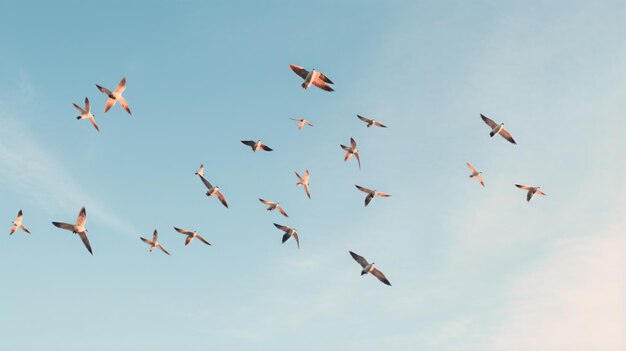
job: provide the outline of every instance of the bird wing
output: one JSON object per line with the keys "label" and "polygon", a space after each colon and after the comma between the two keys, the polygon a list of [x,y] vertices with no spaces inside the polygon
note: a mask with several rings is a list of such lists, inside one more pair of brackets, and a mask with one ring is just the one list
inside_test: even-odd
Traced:
{"label": "bird wing", "polygon": [[368,194],[373,193],[373,190],[360,186],[355,184],[355,187],[359,190],[363,192],[368,193]]}
{"label": "bird wing", "polygon": [[361,168],[361,166],[360,157],[358,152],[354,153],[354,154],[358,162],[359,168]]}
{"label": "bird wing", "polygon": [[309,173],[308,168],[306,171],[305,169],[304,180],[306,182],[308,182],[310,174]]}
{"label": "bird wing", "polygon": [[159,244],[158,246],[165,254],[170,255],[170,254],[163,246]]}
{"label": "bird wing", "polygon": [[23,231],[29,234],[31,234],[29,230],[22,224],[21,226],[20,226]]}
{"label": "bird wing", "polygon": [[360,264],[363,268],[367,266],[368,264],[367,260],[363,257],[351,251],[349,251],[350,254],[356,262]]}
{"label": "bird wing", "polygon": [[91,123],[95,128],[100,133],[99,128],[96,121],[94,117],[90,117],[89,119]]}
{"label": "bird wing", "polygon": [[276,206],[278,207],[276,207],[281,214],[286,217],[288,217],[288,216],[284,209],[279,205]]}
{"label": "bird wing", "polygon": [[489,118],[485,116],[482,114],[480,114],[481,117],[485,123],[493,129],[494,128],[497,126],[497,123]]}
{"label": "bird wing", "polygon": [[201,241],[207,245],[211,246],[211,244],[201,236],[198,234],[195,236]]}
{"label": "bird wing", "polygon": [[153,245],[153,242],[145,238],[141,237],[140,238],[141,240],[146,243],[150,245]]}
{"label": "bird wing", "polygon": [[467,167],[473,172],[477,172],[477,171],[470,163],[466,162]]}
{"label": "bird wing", "polygon": [[53,225],[59,228],[71,231],[74,231],[75,226],[71,224],[59,222],[52,222]]}
{"label": "bird wing", "polygon": [[381,197],[391,197],[392,195],[386,193],[380,192],[376,192],[375,195]]}
{"label": "bird wing", "polygon": [[87,220],[87,216],[85,207],[82,207],[77,218],[76,222],[76,226],[83,226],[85,225]]}
{"label": "bird wing", "polygon": [[72,103],[75,108],[81,112],[81,114],[83,114],[87,113],[83,108],[79,106],[75,103]]}
{"label": "bird wing", "polygon": [[273,149],[266,145],[262,143],[260,145],[263,150],[268,151],[273,151]]}
{"label": "bird wing", "polygon": [[312,84],[321,89],[326,91],[331,92],[335,90],[332,88],[323,81],[322,80],[318,78],[313,81]]}
{"label": "bird wing", "polygon": [[283,231],[288,232],[290,228],[286,226],[275,223],[272,223],[276,226],[275,227]]}
{"label": "bird wing", "polygon": [[297,244],[298,250],[299,248],[299,237],[297,232],[295,232],[291,235],[295,238]]}
{"label": "bird wing", "polygon": [[158,239],[158,234],[157,230],[154,230],[153,235],[153,237],[152,241],[156,243]]}
{"label": "bird wing", "polygon": [[108,98],[105,104],[105,108],[104,112],[106,112],[114,105],[116,100],[111,98]]}
{"label": "bird wing", "polygon": [[369,124],[370,123],[372,123],[372,120],[362,116],[358,115],[356,116],[362,121]]}
{"label": "bird wing", "polygon": [[373,121],[373,125],[375,125],[383,128],[387,128],[387,126],[377,121]]}
{"label": "bird wing", "polygon": [[353,149],[354,149],[358,146],[357,145],[356,141],[352,138],[350,138],[350,144]]}
{"label": "bird wing", "polygon": [[199,176],[203,183],[209,190],[213,188],[213,187],[209,181],[204,178],[204,176],[200,175]]}
{"label": "bird wing", "polygon": [[81,239],[83,243],[89,252],[93,255],[92,249],[88,238],[86,232],[82,231],[77,233]]}
{"label": "bird wing", "polygon": [[220,190],[216,190],[215,194],[223,205],[227,208],[228,208],[228,205],[224,195],[222,194]]}
{"label": "bird wing", "polygon": [[294,73],[295,73],[303,79],[307,79],[306,78],[308,74],[310,72],[308,71],[302,67],[296,65],[290,64],[289,65],[289,66]]}
{"label": "bird wing", "polygon": [[88,98],[86,96],[85,98],[85,109],[86,113],[89,113],[90,111],[90,103]]}
{"label": "bird wing", "polygon": [[330,84],[334,84],[335,83],[331,80],[324,74],[320,72],[319,73],[319,79],[326,83]]}
{"label": "bird wing", "polygon": [[521,189],[528,190],[532,189],[532,186],[528,185],[525,185],[515,184],[515,186]]}
{"label": "bird wing", "polygon": [[179,228],[175,227],[173,227],[176,231],[180,233],[185,235],[189,235],[193,234],[193,232],[189,230]]}
{"label": "bird wing", "polygon": [[188,235],[185,240],[185,243],[184,243],[186,247],[193,239],[193,236],[189,235]]}
{"label": "bird wing", "polygon": [[535,192],[531,189],[529,189],[527,193],[527,201],[528,203],[531,199],[534,193]]}
{"label": "bird wing", "polygon": [[314,125],[308,121],[305,120],[304,122],[308,125],[312,127],[314,127]]}
{"label": "bird wing", "polygon": [[478,180],[483,187],[484,187],[484,181],[482,176],[483,175],[479,173],[477,177]]}
{"label": "bird wing", "polygon": [[377,278],[382,282],[387,285],[391,286],[390,282],[388,280],[382,272],[376,268],[374,268],[369,272]]}
{"label": "bird wing", "polygon": [[124,91],[126,87],[126,79],[124,76],[118,84],[114,91],[115,93],[122,94]]}
{"label": "bird wing", "polygon": [[267,205],[271,205],[275,203],[273,202],[268,200],[260,199],[259,197],[259,201]]}
{"label": "bird wing", "polygon": [[499,130],[499,134],[504,138],[510,142],[514,144],[516,144],[515,140],[513,138],[507,130],[503,127]]}
{"label": "bird wing", "polygon": [[132,115],[131,111],[127,102],[124,97],[120,97],[116,100],[118,100],[120,104],[128,113]]}
{"label": "bird wing", "polygon": [[103,93],[107,95],[111,95],[112,93],[111,91],[106,88],[103,87],[97,84],[96,83],[96,87]]}
{"label": "bird wing", "polygon": [[250,140],[242,140],[241,142],[246,145],[251,146],[249,147],[254,147],[255,143],[254,141]]}
{"label": "bird wing", "polygon": [[308,184],[305,183],[304,186],[305,191],[309,199],[311,199],[311,196]]}
{"label": "bird wing", "polygon": [[365,199],[365,206],[369,206],[368,205],[372,200],[374,197],[374,195],[370,193],[370,194],[367,195]]}
{"label": "bird wing", "polygon": [[14,225],[13,225],[10,231],[9,235],[12,235],[18,228],[18,226]]}

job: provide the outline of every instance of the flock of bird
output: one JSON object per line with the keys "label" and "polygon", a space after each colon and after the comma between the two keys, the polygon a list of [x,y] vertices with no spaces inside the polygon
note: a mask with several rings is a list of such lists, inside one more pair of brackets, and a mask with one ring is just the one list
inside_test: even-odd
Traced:
{"label": "flock of bird", "polygon": [[[335,90],[329,85],[335,84],[325,74],[314,69],[309,71],[302,67],[290,64],[290,69],[304,80],[301,85],[305,90],[312,85],[329,93]],[[87,217],[86,208],[82,207],[74,224],[59,222],[51,222],[54,226],[69,231],[79,236],[89,253],[93,254],[86,227]],[[126,87],[126,80],[124,76],[113,91],[96,84],[97,89],[107,95],[104,112],[108,111],[117,103],[132,116],[128,102],[122,95]],[[362,267],[361,275],[370,274],[374,276],[383,283],[390,286],[391,284],[382,272],[375,267],[374,262],[370,263],[363,257],[349,250],[352,258]],[[200,179],[206,188],[206,197],[214,196],[228,209],[228,203],[225,196],[218,187],[211,184],[205,177],[203,164],[195,173]],[[512,136],[504,127],[504,123],[497,123],[491,119],[481,114],[481,119],[491,128],[490,137],[498,134],[511,143],[516,144]],[[84,109],[75,103],[72,104],[80,113],[77,120],[88,119],[98,132],[101,132],[91,110],[89,99],[86,96]],[[344,163],[354,156],[360,169],[361,163],[356,141],[350,137],[350,146],[339,145],[345,152]],[[299,249],[300,241],[296,228],[274,223],[275,227],[284,233],[282,237],[282,243],[293,237]],[[196,231],[174,227],[175,231],[186,236],[184,244],[189,245],[195,238],[207,245],[212,245]],[[357,189],[367,194],[363,203],[368,206],[375,197],[388,197],[392,195],[355,184]],[[158,248],[166,254],[171,255],[158,240],[158,233],[155,229],[151,240],[140,236],[140,240],[149,245],[151,252]],[[272,148],[258,140],[241,140],[243,144],[250,147],[253,152],[262,151],[271,152]],[[309,184],[310,172],[306,169],[303,176],[295,172],[298,181],[295,185],[303,187],[307,197],[311,199]],[[23,224],[23,213],[21,209],[12,224],[9,236],[21,229],[30,235],[30,231]],[[258,200],[266,206],[268,211],[278,211],[283,217],[289,217],[280,203],[264,199]],[[547,195],[537,186],[514,184],[519,188],[527,191],[527,201],[530,201],[533,195]],[[485,187],[482,173],[469,163],[465,163],[471,172],[469,178],[476,178],[481,186]],[[358,119],[366,124],[368,128],[374,126],[382,128],[388,128],[384,124],[372,119],[357,115]],[[305,125],[313,127],[311,123],[305,119],[290,118],[298,123],[298,130],[302,129]]]}

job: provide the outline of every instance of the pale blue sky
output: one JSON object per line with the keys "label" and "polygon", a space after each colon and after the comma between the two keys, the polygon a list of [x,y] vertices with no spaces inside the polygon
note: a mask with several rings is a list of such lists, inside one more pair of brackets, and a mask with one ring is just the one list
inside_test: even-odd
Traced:
{"label": "pale blue sky", "polygon": [[[619,1],[441,2],[320,1],[232,2],[13,2],[0,3],[0,220],[7,232],[19,208],[32,235],[0,236],[0,348],[10,350],[382,350],[483,350],[618,351],[626,348],[626,201],[625,175],[626,5]],[[322,71],[335,81],[335,93],[300,89],[301,80],[288,69],[289,62]],[[93,258],[76,237],[53,227],[51,221],[73,221],[81,206],[86,206]],[[105,98],[93,84],[114,88],[122,76],[127,76],[126,97],[134,114],[131,118],[118,106],[103,114]],[[375,261],[394,285],[388,288],[371,277],[361,277],[348,249]],[[204,162],[206,177],[227,195],[230,209],[204,195],[205,189],[193,172]],[[490,137],[479,113],[505,123],[519,145]],[[76,121],[72,102],[80,102],[88,95],[102,133],[85,121]],[[172,226],[197,229],[214,247],[195,242],[186,248]],[[363,167],[344,162],[341,148],[352,136],[358,141]],[[394,194],[390,199],[378,198],[366,209],[354,183]],[[291,240],[282,246],[274,222],[297,227],[301,237],[300,251]],[[149,250],[137,237],[150,235],[156,227],[171,257]],[[513,183],[541,185],[548,195],[528,202]],[[293,173],[310,169],[312,200],[308,200]],[[276,151],[253,154],[241,139],[262,139]],[[265,211],[258,197],[280,201],[291,217]],[[467,161],[484,171],[486,190],[468,179]],[[390,128],[367,129],[354,115],[378,118]],[[316,126],[299,131],[290,117],[306,117]]]}

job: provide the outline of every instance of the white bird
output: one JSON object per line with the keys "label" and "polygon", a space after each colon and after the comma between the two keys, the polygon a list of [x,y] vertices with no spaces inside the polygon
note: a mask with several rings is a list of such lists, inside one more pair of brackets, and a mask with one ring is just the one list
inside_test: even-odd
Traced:
{"label": "white bird", "polygon": [[89,119],[91,123],[99,133],[99,128],[97,124],[95,119],[95,115],[92,114],[90,110],[90,103],[87,97],[85,99],[85,107],[84,109],[75,103],[72,103],[75,108],[80,111],[80,115],[75,118],[78,120],[85,119]]}
{"label": "white bird", "polygon": [[504,138],[510,142],[514,144],[516,144],[515,140],[514,140],[510,134],[504,127],[504,123],[497,124],[496,122],[481,114],[482,115],[480,115],[484,122],[492,129],[490,133],[490,137],[492,137],[496,134],[499,134]]}
{"label": "white bird", "polygon": [[122,95],[126,87],[126,79],[124,76],[113,92],[97,84],[96,85],[100,91],[108,96],[108,99],[105,105],[104,113],[106,112],[117,102],[130,114],[132,115],[131,111],[127,102]]}
{"label": "white bird", "polygon": [[298,121],[298,130],[301,130],[305,124],[309,126],[313,127],[313,124],[312,124],[307,120],[303,118],[290,118],[291,120]]}
{"label": "white bird", "polygon": [[208,190],[206,194],[209,198],[210,197],[214,195],[218,198],[223,205],[228,208],[228,205],[224,195],[223,194],[219,189],[217,186],[212,186],[210,182],[203,177],[205,176],[200,176],[201,179],[204,184],[207,188]]}
{"label": "white bird", "polygon": [[11,235],[16,231],[21,228],[26,233],[30,234],[30,231],[22,224],[23,218],[23,214],[21,209],[20,209],[15,220],[12,222],[13,224],[9,235]]}
{"label": "white bird", "polygon": [[327,84],[334,84],[327,76],[320,72],[314,69],[310,72],[302,67],[296,65],[290,64],[290,67],[294,73],[301,77],[304,81],[301,85],[305,90],[312,85],[314,85],[319,88],[326,91],[330,92],[335,91]]}
{"label": "white bird", "polygon": [[142,241],[150,245],[150,250],[148,251],[153,252],[155,248],[160,248],[165,254],[170,255],[170,254],[158,241],[158,234],[156,229],[155,228],[153,235],[153,239],[151,240],[141,237],[140,238]]}
{"label": "white bird", "polygon": [[278,210],[283,216],[288,217],[287,213],[285,211],[279,203],[270,201],[268,200],[260,199],[259,197],[259,201],[268,206],[267,211],[269,211]]}
{"label": "white bird", "polygon": [[547,194],[540,190],[540,187],[536,187],[528,185],[524,185],[514,184],[519,188],[525,190],[527,190],[527,201],[528,203],[535,194],[542,195],[546,196]]}
{"label": "white bird", "polygon": [[204,175],[204,169],[203,164],[201,164],[199,169],[196,173],[195,171],[195,175],[203,177]]}
{"label": "white bird", "polygon": [[85,226],[87,220],[87,216],[85,207],[82,207],[80,211],[75,224],[71,224],[59,222],[52,222],[53,225],[57,227],[65,230],[72,231],[73,233],[78,235],[89,252],[93,255],[92,249],[89,240],[87,236],[88,231]]}
{"label": "white bird", "polygon": [[356,262],[360,264],[362,268],[361,275],[366,275],[364,274],[370,273],[380,280],[382,282],[387,285],[391,286],[389,281],[381,271],[374,266],[374,262],[368,263],[365,258],[351,251],[349,251],[350,254]]}
{"label": "white bird", "polygon": [[359,155],[356,142],[352,137],[350,140],[350,147],[343,145],[340,144],[341,148],[345,150],[347,152],[344,158],[344,163],[348,160],[353,156],[355,156],[358,162],[359,168],[361,168],[360,158]]}
{"label": "white bird", "polygon": [[359,119],[367,124],[367,128],[371,127],[372,126],[376,126],[384,128],[388,128],[386,126],[375,120],[371,119],[358,115],[357,116]]}
{"label": "white bird", "polygon": [[365,206],[367,206],[372,200],[375,196],[384,197],[391,197],[392,195],[381,192],[356,185],[355,185],[357,189],[363,192],[367,193],[367,195],[365,199]]}
{"label": "white bird", "polygon": [[185,245],[188,245],[194,238],[198,238],[201,241],[207,245],[211,246],[211,244],[207,241],[195,231],[192,231],[175,227],[173,228],[178,232],[182,234],[187,235],[187,237],[185,240]]}
{"label": "white bird", "polygon": [[264,144],[259,140],[255,141],[249,140],[242,140],[241,142],[246,145],[251,147],[252,151],[255,152],[259,150],[269,151],[273,151],[274,150]]}
{"label": "white bird", "polygon": [[309,187],[309,181],[310,175],[308,169],[304,172],[304,177],[301,177],[296,171],[295,174],[299,180],[299,181],[296,186],[303,186],[307,195],[310,200],[311,198]]}
{"label": "white bird", "polygon": [[470,163],[466,162],[467,167],[473,172],[468,176],[471,178],[476,177],[481,185],[484,187],[484,183],[482,175],[482,172],[477,171]]}
{"label": "white bird", "polygon": [[294,228],[274,223],[275,227],[279,229],[285,232],[285,233],[282,238],[282,243],[284,244],[289,238],[293,236],[295,239],[297,244],[298,250],[299,248],[299,237],[297,232]]}

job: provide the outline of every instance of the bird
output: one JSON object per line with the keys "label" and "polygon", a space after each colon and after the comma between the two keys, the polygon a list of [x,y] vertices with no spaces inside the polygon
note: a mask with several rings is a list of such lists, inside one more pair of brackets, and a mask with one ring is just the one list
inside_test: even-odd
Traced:
{"label": "bird", "polygon": [[468,176],[471,178],[476,177],[481,185],[484,187],[484,183],[482,175],[482,172],[477,171],[470,163],[466,162],[467,167],[473,172]]}
{"label": "bird", "polygon": [[92,114],[90,110],[90,103],[87,97],[85,97],[85,107],[84,109],[75,103],[72,103],[75,108],[80,111],[80,115],[75,118],[78,120],[85,119],[89,119],[91,123],[99,133],[99,128],[97,124],[95,119],[95,115]]}
{"label": "bird", "polygon": [[365,206],[366,206],[372,201],[375,196],[384,197],[391,197],[392,195],[381,192],[356,185],[355,185],[357,189],[368,194],[365,199]]}
{"label": "bird", "polygon": [[536,187],[528,185],[523,185],[515,184],[515,186],[521,189],[526,190],[527,190],[527,201],[528,203],[535,194],[542,195],[546,196],[547,194],[540,190],[540,187]]}
{"label": "bird", "polygon": [[105,113],[117,102],[130,114],[132,115],[131,111],[128,104],[126,100],[122,95],[126,87],[126,79],[127,78],[123,77],[113,92],[97,84],[95,85],[100,91],[108,96],[108,100],[106,102],[104,111]]}
{"label": "bird", "polygon": [[305,124],[309,126],[313,127],[313,124],[312,124],[307,120],[303,118],[290,118],[291,120],[298,121],[298,130],[301,130]]}
{"label": "bird", "polygon": [[335,84],[326,75],[314,69],[310,72],[302,67],[296,65],[290,64],[289,66],[294,73],[301,77],[304,81],[301,86],[305,90],[312,85],[329,92],[335,91],[327,84]]}
{"label": "bird", "polygon": [[203,164],[201,164],[199,169],[196,173],[195,171],[195,175],[202,177],[204,176],[204,169]]}
{"label": "bird", "polygon": [[351,251],[349,251],[350,254],[356,262],[360,264],[362,267],[361,275],[366,275],[364,274],[370,273],[382,282],[387,285],[391,286],[391,284],[382,272],[375,267],[374,262],[370,263],[363,257]]}
{"label": "bird", "polygon": [[367,124],[367,128],[368,128],[372,126],[377,126],[379,127],[386,128],[388,127],[375,120],[364,117],[357,114],[357,116],[359,119]]}
{"label": "bird", "polygon": [[253,152],[255,152],[259,150],[269,151],[273,151],[273,149],[264,144],[259,140],[255,141],[249,140],[242,140],[241,142],[246,145],[250,146]]}
{"label": "bird", "polygon": [[175,227],[173,228],[178,232],[182,234],[187,235],[187,237],[185,240],[185,245],[188,245],[194,238],[198,238],[199,240],[207,245],[211,246],[211,244],[207,241],[195,231],[192,231]]}
{"label": "bird", "polygon": [[296,171],[295,174],[299,180],[299,181],[296,186],[303,186],[307,195],[310,200],[311,198],[309,187],[309,179],[310,175],[308,169],[304,172],[304,177],[301,177]]}
{"label": "bird", "polygon": [[199,175],[201,180],[207,188],[208,190],[206,194],[209,198],[210,197],[214,195],[219,199],[224,206],[228,208],[228,205],[226,200],[223,194],[219,189],[217,186],[212,186],[210,182],[203,177],[205,176]]}
{"label": "bird", "polygon": [[517,144],[513,138],[510,134],[504,127],[504,123],[497,124],[497,123],[482,114],[480,114],[481,117],[486,124],[492,129],[490,133],[490,137],[492,137],[496,134],[499,134],[504,138],[513,144]]}
{"label": "bird", "polygon": [[16,231],[21,228],[26,233],[30,234],[30,231],[22,224],[23,218],[23,214],[21,209],[20,209],[15,220],[13,221],[13,225],[10,231],[9,235],[11,235]]}
{"label": "bird", "polygon": [[356,158],[358,162],[359,168],[361,168],[360,158],[359,155],[356,141],[352,138],[350,138],[350,147],[343,145],[340,144],[341,148],[345,150],[347,152],[344,158],[344,162],[348,160],[354,155]]}
{"label": "bird", "polygon": [[285,211],[279,203],[270,201],[268,200],[260,199],[259,197],[259,201],[264,204],[268,205],[267,211],[269,211],[278,210],[283,216],[288,217],[287,213]]}
{"label": "bird", "polygon": [[78,235],[89,252],[89,253],[93,255],[92,249],[89,240],[87,236],[88,231],[85,226],[87,220],[87,216],[85,207],[82,207],[80,211],[75,224],[71,224],[59,222],[52,222],[53,225],[59,228],[70,231]]}
{"label": "bird", "polygon": [[295,238],[297,245],[298,250],[299,248],[299,237],[297,232],[294,228],[274,223],[275,227],[285,232],[285,233],[282,238],[282,243],[284,244],[289,238],[293,236]]}
{"label": "bird", "polygon": [[148,251],[153,252],[155,248],[160,248],[165,254],[170,255],[170,253],[157,241],[158,237],[158,233],[156,229],[155,229],[153,233],[153,239],[151,240],[141,237],[140,238],[142,241],[150,245],[150,250]]}

